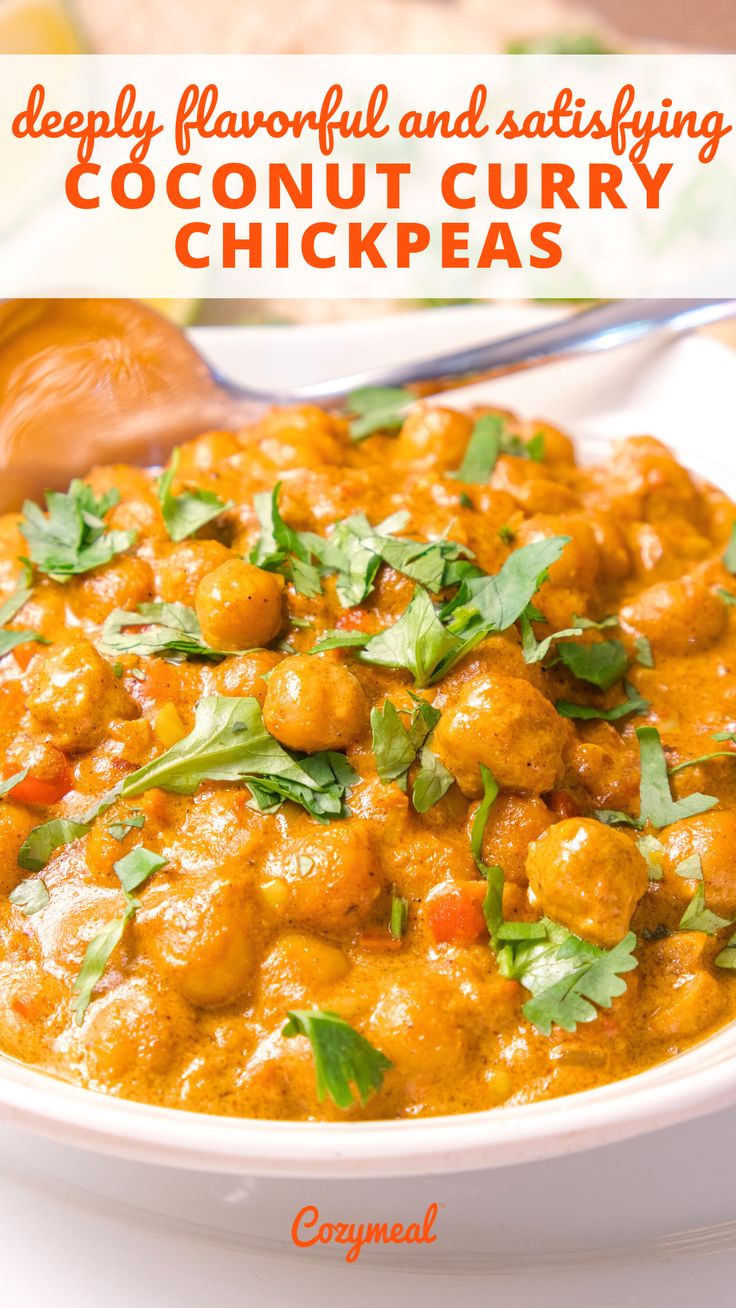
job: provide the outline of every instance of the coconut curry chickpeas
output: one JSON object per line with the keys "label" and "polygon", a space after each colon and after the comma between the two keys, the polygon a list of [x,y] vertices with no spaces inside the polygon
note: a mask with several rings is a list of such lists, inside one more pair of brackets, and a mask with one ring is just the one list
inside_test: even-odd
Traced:
{"label": "coconut curry chickpeas", "polygon": [[604,467],[578,468],[567,436],[503,411],[414,404],[410,393],[377,405],[363,392],[346,418],[308,407],[274,410],[242,432],[208,432],[178,450],[165,471],[98,467],[64,495],[0,521],[0,1051],[98,1091],[189,1110],[274,1118],[411,1117],[519,1104],[601,1085],[645,1068],[703,1038],[736,1012],[736,509],[722,493],[695,480],[660,442],[642,436],[621,444]]}

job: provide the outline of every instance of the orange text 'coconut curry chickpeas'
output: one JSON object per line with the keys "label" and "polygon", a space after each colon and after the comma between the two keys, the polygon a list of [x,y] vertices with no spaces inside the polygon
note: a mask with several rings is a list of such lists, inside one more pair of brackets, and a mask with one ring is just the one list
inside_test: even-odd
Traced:
{"label": "orange text 'coconut curry chickpeas'", "polygon": [[736,1003],[736,511],[724,494],[692,478],[657,439],[626,440],[603,467],[577,468],[569,439],[552,427],[496,411],[457,412],[393,392],[360,392],[345,419],[309,407],[272,411],[242,433],[210,432],[176,452],[163,473],[119,465],[93,468],[86,479],[0,520],[0,1050],[104,1092],[191,1110],[276,1118],[410,1117],[529,1102],[604,1084],[676,1053],[735,1015]]}

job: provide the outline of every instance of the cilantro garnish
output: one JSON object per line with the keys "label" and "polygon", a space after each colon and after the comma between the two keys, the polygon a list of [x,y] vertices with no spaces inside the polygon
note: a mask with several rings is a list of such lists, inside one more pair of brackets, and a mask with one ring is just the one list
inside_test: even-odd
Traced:
{"label": "cilantro garnish", "polygon": [[679,924],[679,930],[699,931],[712,936],[723,928],[732,924],[731,919],[724,918],[706,908],[704,877],[701,856],[694,852],[675,867],[675,874],[684,879],[694,880],[698,883],[692,899],[686,908]]}
{"label": "cilantro garnish", "polygon": [[25,501],[20,529],[28,542],[31,561],[44,573],[60,583],[66,582],[72,575],[81,574],[110,562],[114,556],[128,549],[136,540],[136,531],[108,531],[104,519],[109,510],[120,502],[120,493],[113,488],[97,499],[91,487],[78,479],[74,479],[67,493],[46,491],[47,514],[31,500]]}
{"label": "cilantro garnish", "polygon": [[405,793],[408,785],[408,771],[421,753],[421,767],[413,786],[412,801],[416,810],[422,814],[443,796],[453,783],[453,778],[426,744],[441,715],[424,699],[414,696],[415,707],[406,725],[401,714],[390,700],[386,700],[381,708],[374,707],[371,712],[372,743],[378,775],[384,784],[395,781]]}
{"label": "cilantro garnish", "polygon": [[0,658],[19,645],[33,641],[44,644],[48,643],[45,637],[34,631],[28,629],[16,630],[7,630],[5,626],[15,618],[33,594],[32,571],[27,562],[23,561],[23,568],[14,589],[0,608]]}
{"label": "cilantro garnish", "polygon": [[675,801],[672,797],[667,763],[658,730],[651,726],[637,728],[636,733],[639,743],[641,777],[640,784],[640,824],[650,821],[655,828],[660,829],[677,821],[707,811],[717,804],[718,798],[697,793]]}
{"label": "cilantro garnish", "polygon": [[533,996],[523,1006],[524,1016],[545,1035],[550,1035],[553,1024],[572,1032],[578,1024],[595,1020],[599,1014],[596,1006],[610,1007],[613,999],[625,992],[626,985],[621,976],[637,967],[637,960],[633,953],[637,937],[630,931],[614,949],[605,950],[583,940],[565,928],[545,918],[533,926],[544,929],[544,938],[534,937],[512,942],[499,957],[499,968],[507,978],[519,981]]}
{"label": "cilantro garnish", "polygon": [[566,642],[558,645],[557,654],[563,665],[579,679],[591,683],[605,692],[623,677],[628,665],[626,650],[621,642],[614,639],[586,645],[573,642]]}
{"label": "cilantro garnish", "polygon": [[232,507],[232,502],[224,502],[213,492],[201,489],[188,490],[176,495],[172,491],[173,482],[178,470],[180,455],[179,450],[175,449],[172,454],[169,468],[160,475],[157,489],[164,523],[169,536],[174,542],[179,542],[193,535],[204,526],[225,511]]}
{"label": "cilantro garnish", "polygon": [[142,829],[145,824],[146,818],[143,812],[136,810],[132,810],[121,819],[106,824],[107,829],[113,839],[121,843],[133,829]]}
{"label": "cilantro garnish", "polygon": [[117,608],[105,619],[100,638],[100,649],[107,654],[134,654],[148,657],[165,654],[171,661],[189,658],[221,660],[233,651],[218,651],[208,646],[203,640],[199,621],[194,610],[178,602],[152,602],[140,604],[136,613]]}
{"label": "cilantro garnish", "polygon": [[725,551],[722,560],[727,570],[733,574],[736,574],[736,521],[732,525],[730,537]]}
{"label": "cilantro garnish", "polygon": [[308,598],[317,598],[321,593],[320,569],[314,562],[316,551],[315,546],[322,546],[321,539],[308,533],[299,533],[285,523],[279,510],[278,501],[282,485],[280,481],[271,492],[262,492],[254,495],[254,505],[261,530],[259,538],[249,556],[250,562],[266,570],[278,572],[292,582],[297,592]]}
{"label": "cilantro garnish", "polygon": [[631,953],[636,943],[636,936],[631,932],[613,950],[604,950],[583,940],[564,927],[545,918],[537,922],[506,922],[503,917],[503,869],[496,865],[489,867],[482,862],[483,835],[490,811],[498,793],[498,785],[488,769],[480,766],[484,793],[475,816],[471,833],[471,850],[478,869],[486,877],[488,885],[483,910],[500,974],[509,979],[518,980],[533,996],[523,1006],[524,1016],[545,1035],[550,1035],[553,1024],[573,1032],[578,1022],[590,1022],[598,1016],[595,1004],[608,1008],[613,999],[627,989],[619,975],[637,967],[637,961]]}
{"label": "cilantro garnish", "polygon": [[734,933],[727,942],[725,947],[716,957],[714,961],[716,966],[731,970],[736,970],[736,933]]}
{"label": "cilantro garnish", "polygon": [[641,714],[646,713],[650,705],[628,682],[624,682],[625,700],[609,709],[605,709],[564,700],[556,701],[555,708],[560,715],[567,718],[583,720],[592,720],[615,721],[632,713]]}
{"label": "cilantro garnish", "polygon": [[460,469],[451,475],[466,483],[487,483],[500,455],[507,454],[540,462],[544,456],[544,433],[539,431],[527,443],[510,432],[505,418],[499,414],[485,414],[475,421]]}
{"label": "cilantro garnish", "polygon": [[353,416],[349,423],[350,438],[354,441],[360,441],[372,434],[379,431],[390,433],[398,431],[403,424],[409,408],[415,401],[417,397],[411,392],[402,388],[386,387],[362,387],[351,392],[346,398],[346,408]]}
{"label": "cilantro garnish", "polygon": [[493,631],[504,631],[519,618],[546,577],[548,568],[560,557],[569,537],[551,537],[528,545],[510,555],[496,576],[463,577],[455,598],[438,611],[425,591],[417,587],[409,606],[393,625],[373,636],[357,633],[330,632],[309,651],[315,654],[333,648],[362,647],[361,661],[382,666],[404,668],[413,674],[417,687],[436,683],[463,657]]}
{"label": "cilantro garnish", "polygon": [[9,901],[16,907],[22,910],[27,916],[31,916],[45,908],[50,901],[49,891],[44,881],[39,877],[29,877],[19,882],[9,895]]}
{"label": "cilantro garnish", "polygon": [[20,784],[27,776],[30,769],[27,767],[23,769],[0,782],[0,798],[12,790],[15,786]]}
{"label": "cilantro garnish", "polygon": [[342,1018],[330,1011],[315,1009],[287,1011],[288,1022],[282,1030],[282,1035],[288,1038],[300,1035],[306,1036],[311,1046],[315,1068],[318,1100],[322,1103],[327,1093],[339,1108],[348,1109],[355,1103],[354,1086],[362,1106],[366,1104],[371,1093],[381,1088],[385,1074],[393,1065],[387,1057],[374,1047]]}
{"label": "cilantro garnish", "polygon": [[655,666],[653,653],[650,641],[645,636],[640,636],[634,641],[635,656],[635,660],[638,664],[647,668],[652,668]]}
{"label": "cilantro garnish", "polygon": [[191,796],[203,781],[244,782],[251,792],[253,807],[272,813],[287,799],[302,806],[318,821],[325,822],[347,815],[345,797],[357,778],[344,755],[329,750],[297,759],[266,732],[259,703],[254,697],[206,696],[195,708],[195,723],[191,732],[168,750],[127,777],[77,819],[56,818],[32,830],[18,853],[18,862],[25,870],[39,872],[58,848],[86,835],[95,820],[119,798],[135,797],[154,787]]}
{"label": "cilantro garnish", "polygon": [[390,915],[389,922],[389,930],[390,934],[394,940],[400,940],[405,933],[408,921],[408,911],[409,907],[408,900],[393,892],[392,894]]}
{"label": "cilantro garnish", "polygon": [[[736,759],[736,749],[730,750],[715,751],[683,762],[669,769],[670,776],[689,768],[720,758]],[[736,732],[723,731],[713,734],[712,738],[717,741],[736,744]]]}
{"label": "cilantro garnish", "polygon": [[94,990],[102,976],[110,957],[122,938],[127,924],[135,914],[140,906],[140,901],[135,898],[132,892],[139,887],[154,873],[166,865],[168,860],[141,845],[116,862],[113,867],[123,889],[125,908],[123,915],[108,922],[88,944],[80,970],[73,986],[73,991],[77,996],[75,1007],[76,1023],[81,1026]]}

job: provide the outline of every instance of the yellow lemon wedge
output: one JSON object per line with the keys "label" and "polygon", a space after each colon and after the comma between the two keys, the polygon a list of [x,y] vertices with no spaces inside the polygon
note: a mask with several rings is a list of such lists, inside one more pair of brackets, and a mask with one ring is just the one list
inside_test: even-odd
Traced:
{"label": "yellow lemon wedge", "polygon": [[79,37],[70,18],[66,7],[58,0],[0,0],[0,54],[66,54],[79,53],[82,49]]}

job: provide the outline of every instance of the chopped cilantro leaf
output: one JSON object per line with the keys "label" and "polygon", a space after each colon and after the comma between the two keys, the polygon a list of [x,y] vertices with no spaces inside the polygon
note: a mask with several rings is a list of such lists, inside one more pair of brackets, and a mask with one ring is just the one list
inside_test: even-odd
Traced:
{"label": "chopped cilantro leaf", "polygon": [[321,542],[309,533],[299,533],[285,523],[278,506],[282,483],[278,482],[272,492],[262,492],[254,495],[254,505],[261,529],[259,538],[249,556],[250,562],[266,570],[279,573],[292,582],[296,591],[308,598],[316,598],[322,594],[320,569],[315,562],[316,548]]}
{"label": "chopped cilantro leaf", "polygon": [[693,898],[687,906],[679,924],[679,930],[686,930],[699,931],[709,935],[714,935],[721,929],[732,924],[731,920],[722,917],[707,909],[705,903],[705,891],[704,882],[700,879]]}
{"label": "chopped cilantro leaf", "polygon": [[39,877],[29,877],[20,881],[9,895],[9,901],[16,907],[22,910],[27,916],[31,916],[45,908],[50,901],[50,896],[45,882]]}
{"label": "chopped cilantro leaf", "polygon": [[439,713],[426,701],[417,697],[409,722],[405,725],[401,714],[389,699],[381,707],[375,706],[371,711],[370,719],[372,734],[372,744],[378,774],[384,785],[396,780],[402,790],[406,791],[408,772],[429,735],[439,719]]}
{"label": "chopped cilantro leaf", "polygon": [[563,665],[579,679],[591,683],[605,692],[623,677],[628,665],[628,658],[623,644],[617,640],[605,640],[592,644],[582,644],[571,642],[558,644],[557,653]]}
{"label": "chopped cilantro leaf", "polygon": [[736,575],[736,521],[732,526],[729,540],[722,561],[729,572]]}
{"label": "chopped cilantro leaf", "polygon": [[73,991],[77,997],[75,1006],[76,1024],[81,1025],[95,989],[103,974],[112,954],[122,939],[126,927],[140,906],[140,902],[132,896],[132,891],[138,888],[154,873],[166,865],[167,859],[143,847],[138,847],[112,865],[124,891],[125,911],[121,916],[108,922],[88,944],[81,967],[73,986]]}
{"label": "chopped cilantro leaf", "polygon": [[452,774],[435,755],[429,746],[425,744],[420,755],[420,768],[412,787],[412,803],[417,813],[425,813],[445,795],[455,781]]}
{"label": "chopped cilantro leaf", "polygon": [[11,791],[15,786],[20,784],[27,776],[30,769],[27,767],[23,769],[0,782],[0,797]]}
{"label": "chopped cilantro leaf", "polygon": [[371,1093],[381,1088],[386,1071],[391,1069],[393,1063],[334,1012],[314,1009],[289,1011],[282,1035],[289,1038],[301,1035],[306,1036],[310,1043],[315,1067],[318,1100],[323,1102],[327,1094],[339,1108],[348,1109],[355,1103],[354,1088],[362,1105],[366,1104]]}
{"label": "chopped cilantro leaf", "polygon": [[360,441],[372,434],[379,431],[391,433],[398,431],[403,424],[409,408],[416,401],[416,396],[411,392],[402,388],[386,387],[362,387],[351,392],[346,398],[346,407],[353,416],[349,423],[350,438],[354,441]]}
{"label": "chopped cilantro leaf", "polygon": [[84,573],[108,563],[115,555],[129,549],[136,539],[135,531],[106,530],[105,516],[120,500],[119,491],[112,489],[98,499],[91,488],[79,479],[75,479],[66,494],[53,491],[46,491],[47,513],[29,499],[23,505],[24,517],[19,527],[28,542],[31,561],[41,571],[62,584],[73,575]]}
{"label": "chopped cilantro leaf", "polygon": [[161,506],[162,515],[169,537],[177,543],[193,535],[204,526],[225,511],[233,507],[231,502],[225,502],[212,492],[202,489],[188,490],[176,495],[172,492],[172,486],[178,470],[180,457],[179,450],[175,449],[171,457],[170,467],[160,476],[158,483],[158,496]]}
{"label": "chopped cilantro leaf", "polygon": [[389,923],[389,930],[390,934],[394,940],[401,940],[406,931],[408,920],[408,911],[409,907],[408,900],[393,892],[392,895]]}
{"label": "chopped cilantro leaf", "polygon": [[121,843],[133,829],[143,829],[146,819],[144,812],[132,810],[119,820],[110,822],[106,824],[108,830],[112,838]]}
{"label": "chopped cilantro leaf", "polygon": [[716,966],[731,970],[736,970],[736,933],[729,938],[725,947],[716,957],[714,961]]}
{"label": "chopped cilantro leaf", "polygon": [[655,666],[653,653],[650,641],[645,637],[641,636],[636,639],[634,643],[635,653],[635,660],[638,664],[647,668],[652,668]]}
{"label": "chopped cilantro leaf", "polygon": [[672,797],[666,760],[659,733],[654,726],[637,727],[636,733],[639,743],[641,777],[640,784],[640,823],[651,822],[655,828],[660,829],[677,821],[709,810],[718,802],[717,798],[697,793],[675,801]]}
{"label": "chopped cilantro leaf", "polygon": [[220,651],[210,648],[203,640],[199,621],[194,610],[178,602],[150,602],[139,605],[136,613],[117,608],[106,618],[101,632],[100,649],[107,654],[123,653],[147,656],[166,655],[171,659],[197,658],[215,660],[224,658],[233,651]]}
{"label": "chopped cilantro leaf", "polygon": [[484,414],[474,424],[461,466],[454,476],[466,483],[487,483],[494,468],[501,450],[501,437],[506,424],[500,414]]}
{"label": "chopped cilantro leaf", "polygon": [[648,712],[649,704],[629,683],[625,681],[624,688],[627,698],[622,702],[609,709],[598,708],[593,706],[579,704],[564,700],[558,700],[555,705],[557,712],[562,716],[570,719],[615,721],[632,713],[641,714]]}
{"label": "chopped cilantro leaf", "polygon": [[645,834],[638,837],[636,843],[639,850],[646,862],[650,881],[661,881],[663,877],[662,860],[665,853],[665,847],[656,837],[650,834]]}

